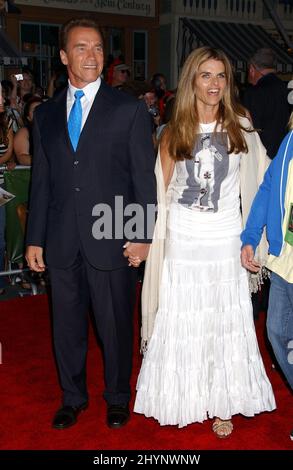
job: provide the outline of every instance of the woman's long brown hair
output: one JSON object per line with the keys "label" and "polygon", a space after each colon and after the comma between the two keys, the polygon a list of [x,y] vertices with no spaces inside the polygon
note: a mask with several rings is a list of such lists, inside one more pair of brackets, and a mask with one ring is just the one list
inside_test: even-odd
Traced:
{"label": "woman's long brown hair", "polygon": [[172,158],[179,160],[192,158],[192,153],[196,140],[196,135],[199,131],[199,119],[196,96],[194,89],[196,76],[200,66],[209,59],[219,60],[224,64],[226,76],[227,84],[223,97],[220,103],[216,119],[217,119],[216,128],[219,124],[223,129],[227,131],[229,142],[229,153],[247,152],[248,148],[242,131],[250,132],[242,126],[239,119],[246,116],[246,110],[237,102],[235,88],[232,66],[226,54],[220,50],[215,49],[208,47],[202,47],[193,51],[188,57],[183,67],[178,85],[174,107],[171,119],[169,123],[166,135],[169,141],[169,153]]}

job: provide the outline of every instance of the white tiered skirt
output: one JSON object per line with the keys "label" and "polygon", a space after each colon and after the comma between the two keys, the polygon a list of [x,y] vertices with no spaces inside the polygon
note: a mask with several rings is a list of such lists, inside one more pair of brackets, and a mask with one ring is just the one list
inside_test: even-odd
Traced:
{"label": "white tiered skirt", "polygon": [[168,220],[166,248],[160,292],[160,303],[155,322],[154,331],[143,361],[137,384],[137,393],[134,411],[157,419],[161,425],[176,425],[182,427],[194,422],[201,422],[215,416],[225,420],[238,413],[248,416],[275,409],[275,399],[261,359],[255,332],[247,275],[240,262],[240,242],[241,220],[238,206],[226,212],[208,213],[197,213],[174,203],[170,209]]}

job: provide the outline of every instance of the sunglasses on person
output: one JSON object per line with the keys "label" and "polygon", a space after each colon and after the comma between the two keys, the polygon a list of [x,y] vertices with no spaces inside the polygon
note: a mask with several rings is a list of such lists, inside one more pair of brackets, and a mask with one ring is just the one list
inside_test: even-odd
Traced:
{"label": "sunglasses on person", "polygon": [[122,73],[128,73],[128,70],[126,69],[124,69],[119,71]]}

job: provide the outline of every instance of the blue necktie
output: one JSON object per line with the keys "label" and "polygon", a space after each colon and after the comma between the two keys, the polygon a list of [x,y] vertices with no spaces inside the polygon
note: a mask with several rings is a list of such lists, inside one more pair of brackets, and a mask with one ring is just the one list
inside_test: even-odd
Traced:
{"label": "blue necktie", "polygon": [[75,101],[71,109],[68,121],[68,131],[72,145],[75,151],[77,147],[81,131],[82,115],[82,108],[80,100],[84,96],[84,92],[81,90],[77,90],[74,95],[75,97]]}

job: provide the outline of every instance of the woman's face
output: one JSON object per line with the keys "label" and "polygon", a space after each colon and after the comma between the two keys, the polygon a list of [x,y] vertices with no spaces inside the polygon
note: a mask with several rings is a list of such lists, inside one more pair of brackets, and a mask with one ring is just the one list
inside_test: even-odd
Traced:
{"label": "woman's face", "polygon": [[33,80],[29,73],[25,73],[27,72],[23,73],[23,80],[19,81],[19,85],[21,89],[24,94],[29,93],[32,91],[33,84]]}
{"label": "woman's face", "polygon": [[198,107],[205,106],[218,108],[220,102],[224,94],[225,90],[227,86],[227,80],[224,63],[220,61],[213,59],[209,59],[201,64],[195,77],[195,82],[194,89]]}

